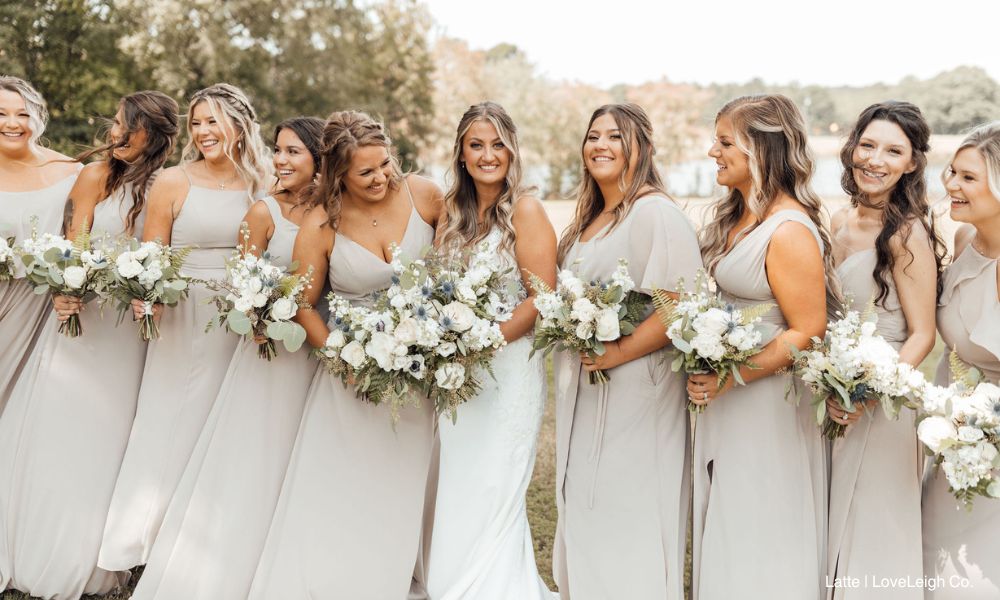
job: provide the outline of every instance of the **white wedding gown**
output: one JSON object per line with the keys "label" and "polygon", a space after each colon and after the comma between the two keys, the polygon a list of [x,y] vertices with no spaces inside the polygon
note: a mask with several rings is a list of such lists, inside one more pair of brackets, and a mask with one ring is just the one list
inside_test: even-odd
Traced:
{"label": "white wedding gown", "polygon": [[[530,359],[531,338],[523,337],[501,349],[493,360],[495,379],[484,373],[482,391],[477,397],[458,408],[456,422],[446,415],[440,417],[440,463],[430,553],[427,563],[427,588],[432,600],[550,600],[557,595],[549,591],[538,575],[527,516],[525,495],[531,479],[535,459],[536,445],[545,403],[545,375],[541,353]],[[516,266],[509,252],[497,253],[512,266]],[[488,239],[493,245],[499,241],[499,230],[494,230]],[[517,280],[517,268],[508,275]]]}

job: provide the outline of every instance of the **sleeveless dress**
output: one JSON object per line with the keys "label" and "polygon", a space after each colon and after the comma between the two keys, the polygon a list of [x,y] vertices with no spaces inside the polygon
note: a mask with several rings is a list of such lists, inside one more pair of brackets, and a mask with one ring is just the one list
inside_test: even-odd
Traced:
{"label": "sleeveless dress", "polygon": [[[915,412],[905,408],[896,420],[889,420],[879,407],[846,429],[845,435],[833,442],[830,491],[829,535],[825,584],[829,600],[883,599],[918,600],[923,599],[923,590],[915,586],[897,586],[879,587],[884,577],[894,581],[915,581],[922,577],[919,449],[915,433]],[[874,247],[849,255],[837,269],[844,292],[853,298],[853,310],[862,311],[877,292],[873,274],[877,261]],[[877,333],[898,350],[908,337],[907,323],[891,277],[889,293],[884,303],[876,304]],[[859,587],[836,586],[837,577],[862,581]]]}
{"label": "sleeveless dress", "polygon": [[[205,302],[212,292],[201,285],[193,284],[187,299],[164,309],[159,326],[161,337],[150,342],[138,400],[136,416],[110,507],[98,564],[108,570],[124,570],[146,563],[167,507],[189,459],[217,395],[239,338],[221,328],[205,333],[206,324],[216,315],[215,306]],[[241,221],[248,208],[248,191],[220,191],[191,185],[187,198],[173,224],[171,245],[175,247],[196,246],[188,257],[183,270],[186,275],[201,279],[223,279],[226,275],[224,262],[234,251]]]}
{"label": "sleeveless dress", "polygon": [[[0,413],[2,413],[8,396],[19,373],[27,361],[31,349],[45,322],[50,311],[51,304],[49,294],[35,295],[32,287],[24,278],[23,264],[15,257],[15,278],[0,283],[0,341],[0,400]],[[0,236],[6,238],[14,236],[16,243],[31,236],[31,216],[38,216],[38,233],[61,233],[65,204],[78,175],[73,174],[50,186],[37,190],[14,192],[0,191]]]}
{"label": "sleeveless dress", "polygon": [[[323,369],[317,369],[307,395],[303,418],[270,530],[249,596],[251,600],[338,598],[357,600],[406,599],[419,550],[424,502],[434,436],[433,407],[426,401],[418,408],[403,408],[394,432],[388,407],[369,404]],[[355,303],[367,303],[371,293],[389,287],[393,273],[391,266],[357,243],[338,232],[330,258],[328,276],[332,291]],[[415,258],[433,242],[433,230],[412,207],[406,232],[399,245],[401,253]]]}
{"label": "sleeveless dress", "polygon": [[[428,573],[427,591],[433,600],[532,600],[551,599],[552,595],[539,578],[526,510],[526,492],[531,479],[539,431],[545,404],[545,381],[544,360],[540,353],[529,359],[532,341],[529,334],[502,348],[491,362],[495,377],[482,373],[483,388],[477,397],[458,407],[456,423],[447,414],[439,418],[440,460]],[[495,252],[501,265],[512,269],[507,278],[519,293],[518,302],[526,297],[512,251],[499,249],[502,231],[496,227],[486,239]]]}
{"label": "sleeveless dress", "polygon": [[[670,369],[671,355],[666,347],[609,370],[608,385],[591,385],[576,353],[558,353],[555,362],[557,447],[556,497],[559,514],[553,560],[554,575],[562,600],[603,600],[626,597],[630,600],[683,600],[684,569],[689,491],[688,472],[688,417],[684,376]],[[602,231],[587,242],[576,241],[561,265],[585,279],[609,279],[621,258],[625,258],[637,291],[651,295],[653,288],[676,290],[679,277],[692,282],[702,264],[696,234],[684,213],[671,200],[657,195],[638,198],[619,224],[610,231]]]}
{"label": "sleeveless dress", "polygon": [[[926,469],[923,492],[923,530],[924,576],[937,582],[938,589],[926,591],[925,600],[994,600],[1000,596],[1000,499],[977,498],[970,512],[962,507],[948,490],[947,478],[936,467]],[[997,260],[984,257],[970,244],[945,271],[943,289],[937,313],[939,332],[948,348],[953,348],[964,362],[981,370],[989,382],[1000,385],[1000,302],[997,295]],[[942,386],[951,383],[947,352],[938,367],[937,383]]]}
{"label": "sleeveless dress", "polygon": [[[307,347],[290,354],[278,343],[278,354],[270,363],[258,357],[258,345],[251,339],[241,340],[207,422],[170,504],[133,599],[210,598],[214,600],[246,600],[275,508],[301,417],[308,387],[318,366],[309,356]],[[284,218],[276,199],[268,197],[261,201],[267,205],[274,223],[274,232],[266,248],[274,264],[289,266],[298,225]]]}
{"label": "sleeveless dress", "polygon": [[[42,598],[75,599],[84,594],[105,594],[126,578],[97,568],[97,557],[111,496],[132,423],[147,346],[129,326],[116,327],[118,313],[110,306],[102,310],[97,300],[91,300],[80,317],[86,333],[73,339],[59,333],[56,316],[49,311],[43,331],[14,389],[0,425],[0,498],[0,590],[6,585]],[[124,235],[126,215],[132,204],[131,183],[94,207],[93,234]],[[139,214],[134,231],[141,231],[143,214]]]}
{"label": "sleeveless dress", "polygon": [[[696,600],[815,600],[821,596],[821,572],[825,570],[826,478],[824,445],[808,398],[784,397],[793,377],[783,372],[735,387],[708,407],[696,420],[693,475],[693,546],[692,597]],[[728,254],[717,263],[714,276],[724,298],[738,306],[776,302],[766,277],[765,260],[771,236],[779,225],[792,221],[806,226],[822,248],[821,238],[809,218],[796,210],[777,211],[736,242]],[[765,345],[788,326],[777,305],[763,319]]]}

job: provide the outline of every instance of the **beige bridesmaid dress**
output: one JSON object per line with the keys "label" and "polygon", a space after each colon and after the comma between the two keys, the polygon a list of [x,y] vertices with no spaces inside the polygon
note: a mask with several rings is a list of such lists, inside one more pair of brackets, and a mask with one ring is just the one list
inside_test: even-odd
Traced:
{"label": "beige bridesmaid dress", "polygon": [[[825,586],[830,600],[921,600],[923,589],[905,582],[917,582],[922,575],[920,496],[920,452],[915,432],[915,412],[908,409],[901,411],[897,420],[889,420],[880,408],[867,413],[832,444],[829,532]],[[876,264],[876,251],[872,248],[850,254],[837,268],[844,292],[853,298],[853,310],[863,311],[877,290],[873,274]],[[885,303],[876,304],[877,332],[898,350],[907,338],[907,324],[892,279]],[[836,585],[839,577],[842,581],[861,582],[856,586]]]}
{"label": "beige bridesmaid dress", "polygon": [[[925,471],[923,494],[923,546],[924,576],[938,588],[926,592],[925,600],[994,600],[1000,597],[1000,499],[977,498],[970,512],[962,507],[948,490],[947,479],[937,466]],[[989,382],[1000,385],[1000,303],[997,292],[997,276],[998,260],[984,257],[970,244],[945,271],[944,284],[937,315],[939,332],[948,348],[953,348],[964,362],[981,370]],[[938,368],[937,384],[948,385],[950,378],[947,352]]]}
{"label": "beige bridesmaid dress", "polygon": [[[49,294],[35,295],[32,286],[24,279],[22,263],[15,258],[16,278],[0,283],[0,381],[0,413],[4,411],[4,406],[19,373],[26,363],[31,349],[45,322],[51,306]],[[37,190],[14,192],[0,191],[0,236],[7,238],[13,236],[16,243],[31,236],[31,217],[38,217],[38,233],[62,233],[64,207],[77,176],[73,174],[50,186]]]}
{"label": "beige bridesmaid dress", "polygon": [[[394,431],[388,407],[365,403],[327,371],[318,368],[309,388],[302,420],[275,514],[249,595],[250,600],[301,599],[401,600],[407,597],[419,548],[427,480],[434,436],[434,413],[430,402],[402,409]],[[368,303],[371,293],[389,287],[393,273],[392,267],[353,240],[337,233],[327,276],[333,292],[355,303]],[[433,242],[434,231],[412,207],[405,235],[399,245],[402,254],[416,257]]]}
{"label": "beige bridesmaid dress", "polygon": [[[278,342],[278,354],[270,363],[258,357],[258,346],[251,338],[240,342],[203,431],[168,508],[133,600],[147,599],[210,598],[214,600],[245,600],[267,535],[300,421],[308,388],[318,365],[305,347],[291,354]],[[267,205],[275,227],[267,249],[273,263],[288,267],[299,226],[284,217],[276,200],[270,196],[261,201]]]}
{"label": "beige bridesmaid dress", "polygon": [[[670,371],[671,354],[665,348],[608,370],[608,385],[591,385],[577,355],[562,352],[556,359],[557,478],[556,495],[559,514],[554,551],[554,575],[562,600],[602,600],[627,597],[631,600],[683,600],[684,565],[689,492],[688,471],[688,418],[684,375]],[[602,231],[587,242],[577,241],[561,264],[585,278],[609,279],[621,258],[625,258],[637,291],[651,295],[653,288],[675,290],[680,277],[691,283],[702,264],[698,242],[690,222],[673,201],[656,194],[637,199],[621,222],[610,231]]]}
{"label": "beige bridesmaid dress", "polygon": [[[786,372],[759,379],[744,386],[736,386],[709,406],[696,420],[693,477],[693,598],[699,600],[815,600],[821,597],[821,573],[824,569],[827,491],[824,446],[807,395],[795,390],[792,394],[804,396],[797,403],[784,397],[793,377]],[[772,233],[782,224],[793,221],[808,228],[822,248],[821,238],[809,218],[798,210],[778,211],[739,239],[717,265],[714,276],[724,297],[738,306],[775,302],[765,271],[766,254]],[[779,334],[787,325],[777,305],[763,318],[764,344]]]}
{"label": "beige bridesmaid dress", "polygon": [[[11,395],[0,424],[0,494],[0,590],[6,585],[42,598],[75,599],[84,594],[105,594],[125,578],[97,567],[97,557],[110,501],[133,420],[146,349],[132,326],[116,327],[118,313],[110,306],[103,310],[95,299],[87,304],[80,317],[86,333],[71,339],[58,332],[58,320],[48,310],[43,331]],[[124,233],[127,214],[133,203],[130,183],[112,197],[95,205],[92,232],[117,236]],[[143,214],[138,215],[135,231],[141,231]]]}
{"label": "beige bridesmaid dress", "polygon": [[[136,415],[109,511],[98,563],[103,568],[114,571],[124,570],[146,563],[167,507],[190,457],[223,381],[239,338],[221,328],[205,333],[206,324],[217,315],[214,305],[205,303],[212,292],[200,285],[193,284],[188,298],[174,307],[165,307],[159,326],[161,337],[150,342],[139,395]],[[191,185],[187,198],[173,224],[171,244],[175,247],[195,246],[182,269],[185,274],[200,279],[223,279],[226,273],[224,262],[234,251],[240,224],[249,204],[247,191],[222,191]]]}

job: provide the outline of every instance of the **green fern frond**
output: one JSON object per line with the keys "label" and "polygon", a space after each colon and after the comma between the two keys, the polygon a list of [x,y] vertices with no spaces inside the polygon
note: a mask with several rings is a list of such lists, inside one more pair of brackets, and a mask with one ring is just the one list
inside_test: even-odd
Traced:
{"label": "green fern frond", "polygon": [[91,243],[90,228],[88,220],[85,219],[75,237],[73,244],[73,248],[76,254],[78,255],[85,251],[90,250]]}
{"label": "green fern frond", "polygon": [[753,305],[742,308],[739,312],[744,323],[750,323],[764,316],[774,308],[775,304],[773,303],[763,303],[761,304]]}
{"label": "green fern frond", "polygon": [[876,295],[873,293],[860,316],[862,322],[873,321],[877,321],[877,315],[875,303]]}
{"label": "green fern frond", "polygon": [[180,270],[187,258],[193,250],[194,246],[187,246],[185,247],[171,250],[170,262],[171,266],[175,271]]}
{"label": "green fern frond", "polygon": [[537,275],[526,269],[523,270],[528,274],[530,284],[538,294],[548,293],[552,293],[554,290],[548,286],[548,284],[541,278]]}
{"label": "green fern frond", "polygon": [[670,297],[667,291],[654,286],[652,297],[654,308],[658,316],[665,328],[669,328],[671,323],[676,319],[676,311],[677,301]]}
{"label": "green fern frond", "polygon": [[983,376],[981,371],[963,361],[953,348],[948,357],[949,365],[951,374],[954,381],[961,383],[967,388],[971,389],[976,387],[982,380]]}

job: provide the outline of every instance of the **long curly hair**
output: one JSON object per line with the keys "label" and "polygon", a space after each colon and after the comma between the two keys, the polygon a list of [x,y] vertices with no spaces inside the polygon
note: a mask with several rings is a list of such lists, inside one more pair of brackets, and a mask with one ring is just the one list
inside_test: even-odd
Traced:
{"label": "long curly hair", "polygon": [[[613,117],[622,136],[623,155],[627,165],[634,165],[634,176],[628,181],[628,168],[623,169],[618,184],[624,195],[623,201],[614,209],[613,220],[606,231],[610,232],[622,220],[643,191],[651,189],[657,193],[669,198],[654,161],[655,149],[652,124],[647,114],[638,104],[630,103],[601,105],[591,116],[581,144],[581,155],[583,159],[583,168],[580,182],[575,193],[577,206],[574,218],[563,232],[558,247],[558,261],[560,265],[583,231],[604,211],[605,201],[599,186],[586,167],[586,158],[583,154],[587,140],[587,134],[596,120],[607,113]],[[633,142],[638,150],[633,164],[632,153]]]}
{"label": "long curly hair", "polygon": [[[447,222],[441,234],[441,247],[456,244],[473,244],[485,238],[494,227],[499,227],[502,233],[500,248],[512,249],[516,238],[512,220],[515,201],[528,191],[522,188],[523,172],[516,127],[512,119],[501,105],[488,101],[471,106],[463,115],[458,125],[450,167],[450,177],[452,184],[444,199],[447,216]],[[500,194],[485,214],[483,226],[479,226],[479,205],[474,181],[467,169],[462,166],[463,139],[476,121],[484,121],[493,125],[509,156],[508,167]]]}
{"label": "long curly hair", "polygon": [[[882,210],[883,220],[882,228],[875,241],[876,265],[873,275],[877,288],[876,303],[883,303],[889,294],[892,275],[896,260],[890,248],[890,240],[899,232],[906,239],[915,223],[922,226],[930,239],[935,257],[937,273],[941,273],[947,248],[935,228],[928,201],[924,174],[927,162],[926,154],[929,150],[930,129],[919,108],[911,103],[896,101],[886,101],[871,105],[862,111],[839,156],[844,170],[841,177],[841,188],[848,194],[852,207],[863,206]],[[854,175],[855,166],[853,155],[866,128],[877,119],[897,124],[911,143],[914,171],[903,174],[892,190],[889,198],[884,206],[875,206],[859,188]],[[937,282],[937,294],[941,292],[943,280],[939,275]],[[912,251],[907,250],[911,264],[913,259]]]}
{"label": "long curly hair", "polygon": [[804,119],[795,104],[782,94],[741,96],[730,101],[717,113],[716,122],[727,115],[733,124],[736,147],[747,155],[751,184],[748,199],[735,187],[715,203],[713,217],[703,229],[700,242],[703,256],[709,271],[713,272],[726,251],[729,234],[748,210],[760,224],[773,203],[782,192],[798,201],[803,207],[819,233],[823,246],[822,251],[825,268],[827,311],[832,315],[842,307],[840,288],[833,263],[831,237],[822,216],[822,201],[812,188],[810,182],[814,172],[814,162],[808,146]]}
{"label": "long curly hair", "polygon": [[250,199],[256,198],[266,191],[266,182],[270,178],[272,167],[269,151],[262,139],[257,115],[247,95],[238,87],[225,83],[217,83],[194,93],[190,99],[187,116],[188,140],[183,150],[182,161],[193,162],[204,158],[192,135],[191,122],[195,108],[200,102],[205,102],[225,134],[222,153],[234,163],[238,174],[247,186]]}
{"label": "long curly hair", "polygon": [[393,151],[391,141],[382,124],[363,112],[357,111],[339,111],[331,114],[324,125],[320,157],[319,178],[311,202],[315,205],[323,206],[326,212],[329,226],[336,231],[339,224],[345,185],[344,180],[354,154],[359,148],[369,146],[380,146],[387,149],[392,167],[393,174],[388,183],[390,189],[398,190],[403,176]]}
{"label": "long curly hair", "polygon": [[[112,138],[110,130],[106,133],[104,143],[75,156],[76,161],[83,162],[96,155],[107,161],[109,173],[104,186],[104,197],[109,197],[126,184],[132,184],[132,204],[126,216],[126,232],[133,233],[136,221],[145,206],[147,192],[156,174],[173,153],[179,132],[179,107],[175,100],[160,92],[148,90],[134,93],[123,97],[119,104],[123,117],[122,127],[127,132],[117,141]],[[146,132],[146,144],[138,158],[131,162],[126,162],[115,157],[114,150],[128,144],[129,137],[140,131]]]}

